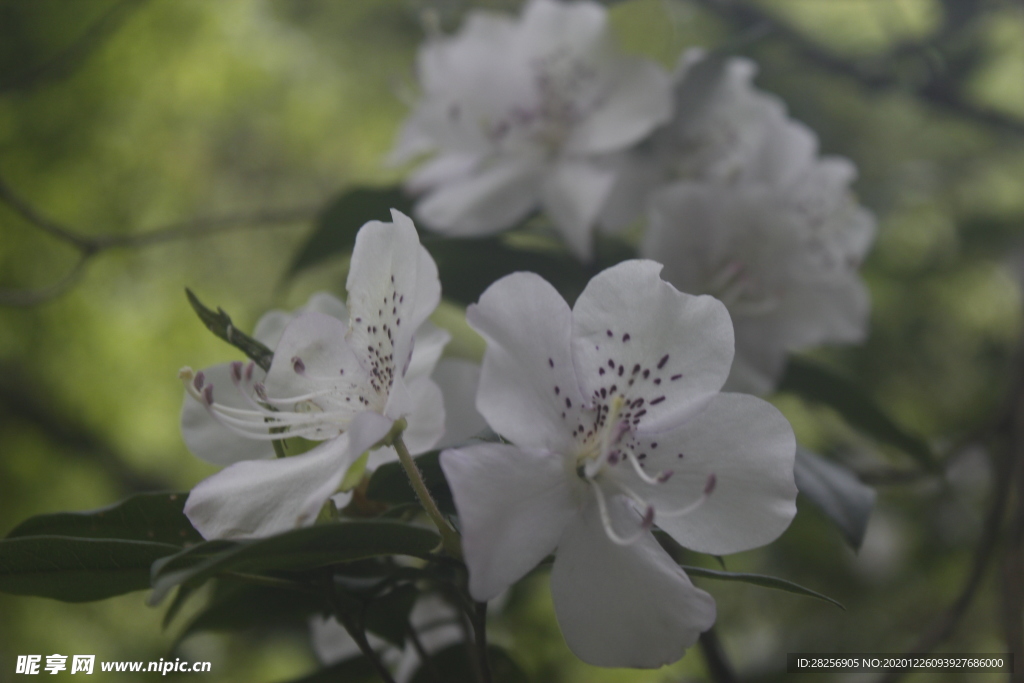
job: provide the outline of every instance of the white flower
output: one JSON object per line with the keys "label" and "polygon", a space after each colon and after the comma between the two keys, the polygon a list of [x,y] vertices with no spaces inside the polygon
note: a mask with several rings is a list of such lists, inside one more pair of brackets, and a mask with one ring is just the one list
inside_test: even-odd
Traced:
{"label": "white flower", "polygon": [[657,192],[650,201],[648,229],[640,253],[665,262],[664,277],[683,291],[710,294],[725,302],[735,327],[736,355],[727,389],[761,394],[771,392],[780,376],[788,353],[831,342],[852,343],[864,340],[870,306],[869,294],[857,272],[874,233],[874,218],[854,201],[845,187],[854,173],[851,165],[841,159],[826,159],[809,166],[790,188],[780,189],[758,181],[733,184],[681,182]]}
{"label": "white flower", "polygon": [[795,514],[794,437],[789,424],[770,404],[748,395],[717,393],[728,375],[733,353],[732,328],[724,306],[711,297],[682,294],[659,278],[660,265],[650,261],[626,261],[597,275],[571,309],[552,286],[534,274],[516,273],[494,283],[468,312],[469,323],[488,340],[476,405],[492,428],[512,444],[482,444],[442,452],[441,463],[452,490],[459,515],[472,597],[486,601],[514,582],[554,551],[556,555],[550,579],[556,614],[568,646],[584,661],[601,666],[656,667],[676,660],[716,619],[713,598],[695,587],[649,531],[654,524],[687,548],[719,555],[752,548],[777,538]]}
{"label": "white flower", "polygon": [[644,211],[649,194],[667,183],[685,180],[723,183],[762,182],[784,188],[812,162],[817,150],[817,138],[806,126],[787,117],[784,104],[776,97],[755,88],[752,81],[757,72],[757,65],[748,59],[708,56],[698,48],[682,55],[674,76],[674,110],[672,119],[635,148],[618,156],[616,182],[601,213],[601,225],[612,230],[624,227]]}
{"label": "white flower", "polygon": [[[256,336],[277,349],[267,376],[251,363],[224,364],[195,374],[188,367],[182,371],[188,393],[182,415],[182,429],[187,445],[199,458],[228,467],[194,487],[185,506],[186,515],[205,538],[243,538],[264,536],[313,523],[326,500],[335,494],[350,464],[384,437],[400,417],[409,423],[403,437],[412,454],[426,451],[441,438],[445,418],[441,391],[429,377],[448,339],[447,333],[423,324],[441,299],[436,265],[420,243],[411,219],[393,210],[393,223],[367,222],[357,236],[347,283],[348,309],[332,297],[315,297],[308,308],[292,317],[275,311],[259,323]],[[299,437],[322,443],[302,454],[277,459],[271,441]]]}
{"label": "white flower", "polygon": [[604,155],[626,149],[669,118],[671,111],[670,78],[657,64],[620,55],[613,47],[604,8],[593,2],[560,3],[553,0],[530,0],[518,22],[502,15],[479,11],[471,12],[462,30],[452,38],[434,38],[419,53],[418,74],[424,94],[404,128],[392,158],[399,162],[430,151],[437,154],[409,179],[408,189],[425,193],[416,208],[417,218],[435,230],[461,236],[490,234],[511,227],[539,205],[548,214],[573,252],[584,259],[590,256],[592,229],[614,179],[613,172],[594,163]]}

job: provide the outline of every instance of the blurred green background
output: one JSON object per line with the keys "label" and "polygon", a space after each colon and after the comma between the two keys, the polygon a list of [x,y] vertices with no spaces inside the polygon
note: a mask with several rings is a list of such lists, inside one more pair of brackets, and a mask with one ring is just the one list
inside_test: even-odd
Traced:
{"label": "blurred green background", "polygon": [[[415,90],[413,60],[427,22],[451,31],[472,6],[516,10],[517,2],[440,0],[1,0],[0,5],[0,180],[41,214],[85,235],[128,235],[211,217],[256,216],[236,231],[98,253],[67,292],[37,304],[0,306],[0,534],[32,514],[104,506],[138,490],[187,489],[214,470],[188,454],[177,431],[181,392],[176,370],[231,359],[237,354],[203,329],[184,299],[184,287],[230,312],[244,330],[270,307],[294,307],[319,288],[339,292],[345,265],[335,260],[287,282],[283,276],[292,255],[305,241],[317,210],[346,185],[396,182],[402,174],[382,163]],[[793,527],[773,546],[726,559],[730,571],[757,570],[793,580],[841,600],[848,609],[742,584],[699,581],[719,602],[718,634],[743,680],[784,680],[785,652],[903,652],[938,623],[964,586],[986,530],[985,516],[1001,479],[992,468],[1015,442],[995,427],[1015,381],[1024,259],[1024,9],[1020,3],[976,0],[779,0],[738,4],[709,0],[629,0],[612,6],[613,23],[626,49],[672,65],[682,49],[697,45],[753,56],[762,65],[757,85],[784,98],[792,115],[818,131],[823,153],[847,155],[859,166],[858,196],[880,219],[879,237],[864,270],[873,298],[871,337],[861,348],[821,350],[815,358],[852,377],[901,423],[925,436],[947,460],[943,476],[920,475],[911,460],[855,432],[832,412],[783,394],[776,398],[804,444],[847,464],[878,488],[879,496],[863,547],[854,554],[822,514],[802,500]],[[162,612],[140,593],[81,606],[0,594],[0,681],[13,680],[17,654],[95,654],[99,660],[154,660],[167,656],[177,628],[161,629]],[[538,575],[517,592],[493,638],[507,644],[536,681],[701,681],[708,674],[697,649],[673,667],[653,672],[604,671],[581,664],[565,648],[553,618],[545,578]],[[302,632],[193,636],[173,656],[213,662],[212,680],[275,683],[313,671],[316,662]],[[75,268],[76,252],[0,203],[0,299],[11,305],[60,281]],[[948,652],[1004,652],[1020,612],[1004,615],[1008,586],[1024,583],[997,551],[963,617],[937,649]],[[295,220],[254,225],[280,209],[294,211]],[[1010,554],[1014,540],[1005,536],[996,549]],[[909,680],[969,680],[945,674]]]}

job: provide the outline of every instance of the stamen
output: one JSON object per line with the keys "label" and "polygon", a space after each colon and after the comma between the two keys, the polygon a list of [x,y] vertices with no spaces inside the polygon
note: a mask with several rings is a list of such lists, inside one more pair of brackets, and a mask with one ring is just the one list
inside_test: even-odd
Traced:
{"label": "stamen", "polygon": [[296,374],[303,375],[305,372],[305,364],[302,359],[296,356],[291,359],[293,369]]}
{"label": "stamen", "polygon": [[195,375],[193,382],[196,391],[201,391],[205,383],[205,374],[201,371]]}
{"label": "stamen", "polygon": [[659,516],[670,518],[678,518],[689,514],[697,510],[707,502],[716,487],[717,480],[716,476],[713,472],[708,478],[705,485],[701,496],[692,503],[678,510],[666,511],[658,511]]}
{"label": "stamen", "polygon": [[242,378],[243,364],[241,361],[233,361],[230,365],[232,379],[236,386],[240,383]]}
{"label": "stamen", "polygon": [[597,499],[601,520],[608,537],[613,543],[622,546],[631,545],[644,536],[650,529],[653,524],[655,512],[653,506],[647,505],[640,527],[637,531],[626,537],[620,536],[613,528],[604,494],[598,484],[588,479]]}
{"label": "stamen", "polygon": [[665,483],[674,473],[670,470],[663,471],[653,477],[644,471],[636,455],[629,449],[624,449],[624,453],[634,469],[638,477],[647,484],[654,485]]}

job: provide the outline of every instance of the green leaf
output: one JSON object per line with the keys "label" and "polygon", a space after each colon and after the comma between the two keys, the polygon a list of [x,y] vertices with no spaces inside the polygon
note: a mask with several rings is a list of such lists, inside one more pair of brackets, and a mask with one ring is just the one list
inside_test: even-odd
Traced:
{"label": "green leaf", "polygon": [[848,468],[827,460],[799,446],[796,453],[795,476],[798,489],[835,524],[848,544],[856,550],[860,548],[876,498],[875,490],[861,482]]}
{"label": "green leaf", "polygon": [[273,351],[257,340],[238,330],[234,325],[229,315],[219,307],[216,313],[205,306],[192,291],[186,288],[186,294],[192,307],[206,327],[217,336],[240,350],[265,371],[269,370],[273,357]]}
{"label": "green leaf", "polygon": [[[186,582],[201,582],[225,572],[261,573],[287,570],[302,571],[382,555],[399,554],[427,558],[440,541],[439,536],[431,530],[391,520],[365,520],[316,525],[257,540],[234,543],[212,542],[194,547],[153,566],[153,595],[150,602],[159,602],[173,586]],[[204,555],[208,546],[211,552]]]}
{"label": "green leaf", "polygon": [[785,375],[779,385],[779,391],[793,393],[809,401],[822,403],[834,409],[851,425],[869,434],[880,441],[899,448],[916,460],[924,468],[933,472],[941,469],[929,444],[922,438],[904,429],[884,413],[872,399],[851,381],[819,365],[797,357],[790,357]]}
{"label": "green leaf", "polygon": [[99,539],[58,536],[25,536],[0,540],[0,591],[14,594],[47,597],[68,602],[81,602],[98,600],[133,591],[150,587],[150,568],[154,561],[180,551],[179,546],[162,543],[117,539]]}
{"label": "green leaf", "polygon": [[[393,462],[378,467],[371,477],[366,493],[366,498],[394,505],[413,503],[419,503],[401,463]],[[439,464],[439,451],[431,451],[415,458],[414,461],[420,469],[427,487],[441,511],[447,514],[455,514],[455,507],[450,489]]]}
{"label": "green leaf", "polygon": [[61,536],[139,540],[171,544],[180,546],[203,542],[202,536],[193,528],[183,511],[187,493],[145,493],[132,496],[111,506],[84,512],[65,512],[35,516],[24,521],[10,532],[6,538],[29,536]]}
{"label": "green leaf", "polygon": [[538,274],[549,282],[571,302],[577,297],[594,273],[562,250],[536,249],[510,246],[507,236],[483,238],[442,238],[424,234],[421,240],[437,263],[443,292],[446,299],[467,305],[478,300],[483,291],[499,278],[516,271],[528,271]]}
{"label": "green leaf", "polygon": [[[471,651],[475,657],[475,651],[468,650],[464,644],[457,643],[431,655],[431,662],[423,664],[417,671],[409,683],[438,683],[439,678],[443,683],[474,683],[478,680],[473,663],[468,659]],[[490,644],[487,652],[494,683],[529,683],[529,679],[520,667],[504,649]]]}
{"label": "green leaf", "polygon": [[828,602],[844,610],[846,609],[841,603],[827,596],[789,581],[780,578],[756,574],[728,572],[689,566],[680,566],[688,575],[712,579],[730,581],[737,581],[811,597]]}
{"label": "green leaf", "polygon": [[371,188],[362,187],[344,191],[328,204],[316,220],[313,232],[294,258],[284,277],[289,278],[301,271],[337,255],[351,251],[358,231],[366,222],[373,220],[391,221],[390,209],[394,208],[407,214],[411,213],[412,203],[398,187]]}
{"label": "green leaf", "polygon": [[366,629],[383,638],[399,648],[404,647],[409,621],[409,617],[419,593],[413,585],[405,584],[396,588],[381,596],[370,600],[367,604],[363,616],[363,622]]}
{"label": "green leaf", "polygon": [[209,603],[189,623],[177,637],[175,645],[194,633],[210,631],[243,631],[254,628],[278,628],[295,625],[304,626],[309,616],[323,612],[326,606],[324,600],[308,593],[229,580],[218,580],[217,584]]}

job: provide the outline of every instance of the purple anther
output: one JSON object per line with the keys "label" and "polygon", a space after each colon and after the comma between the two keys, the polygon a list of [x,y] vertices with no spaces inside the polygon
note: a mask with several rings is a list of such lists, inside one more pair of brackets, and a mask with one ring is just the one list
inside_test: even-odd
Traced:
{"label": "purple anther", "polygon": [[297,356],[291,359],[292,364],[294,372],[302,376],[305,372],[305,365],[301,358]]}
{"label": "purple anther", "polygon": [[212,384],[205,387],[202,392],[203,397],[208,406],[212,406],[214,401],[213,398],[213,386]]}
{"label": "purple anther", "polygon": [[203,371],[199,371],[195,376],[193,380],[193,384],[194,388],[198,391],[202,391],[203,387],[205,383],[205,375]]}
{"label": "purple anther", "polygon": [[709,495],[713,492],[715,488],[717,483],[717,477],[713,472],[708,478],[704,488],[704,495]]}
{"label": "purple anther", "polygon": [[257,382],[254,386],[254,391],[258,398],[264,401],[268,400],[267,399],[267,393],[265,385],[261,382]]}
{"label": "purple anther", "polygon": [[621,456],[620,452],[618,450],[610,452],[607,458],[607,462],[609,466],[615,466],[620,462]]}
{"label": "purple anther", "polygon": [[242,361],[233,361],[230,365],[232,379],[236,384],[240,382],[242,377],[243,365]]}
{"label": "purple anther", "polygon": [[245,371],[245,378],[246,382],[250,382],[252,380],[255,366],[254,362],[250,361],[246,366]]}
{"label": "purple anther", "polygon": [[641,528],[645,530],[649,529],[653,526],[655,514],[654,506],[648,505],[641,523]]}
{"label": "purple anther", "polygon": [[656,479],[657,483],[662,484],[666,482],[673,476],[674,472],[673,470],[665,470],[658,475]]}

